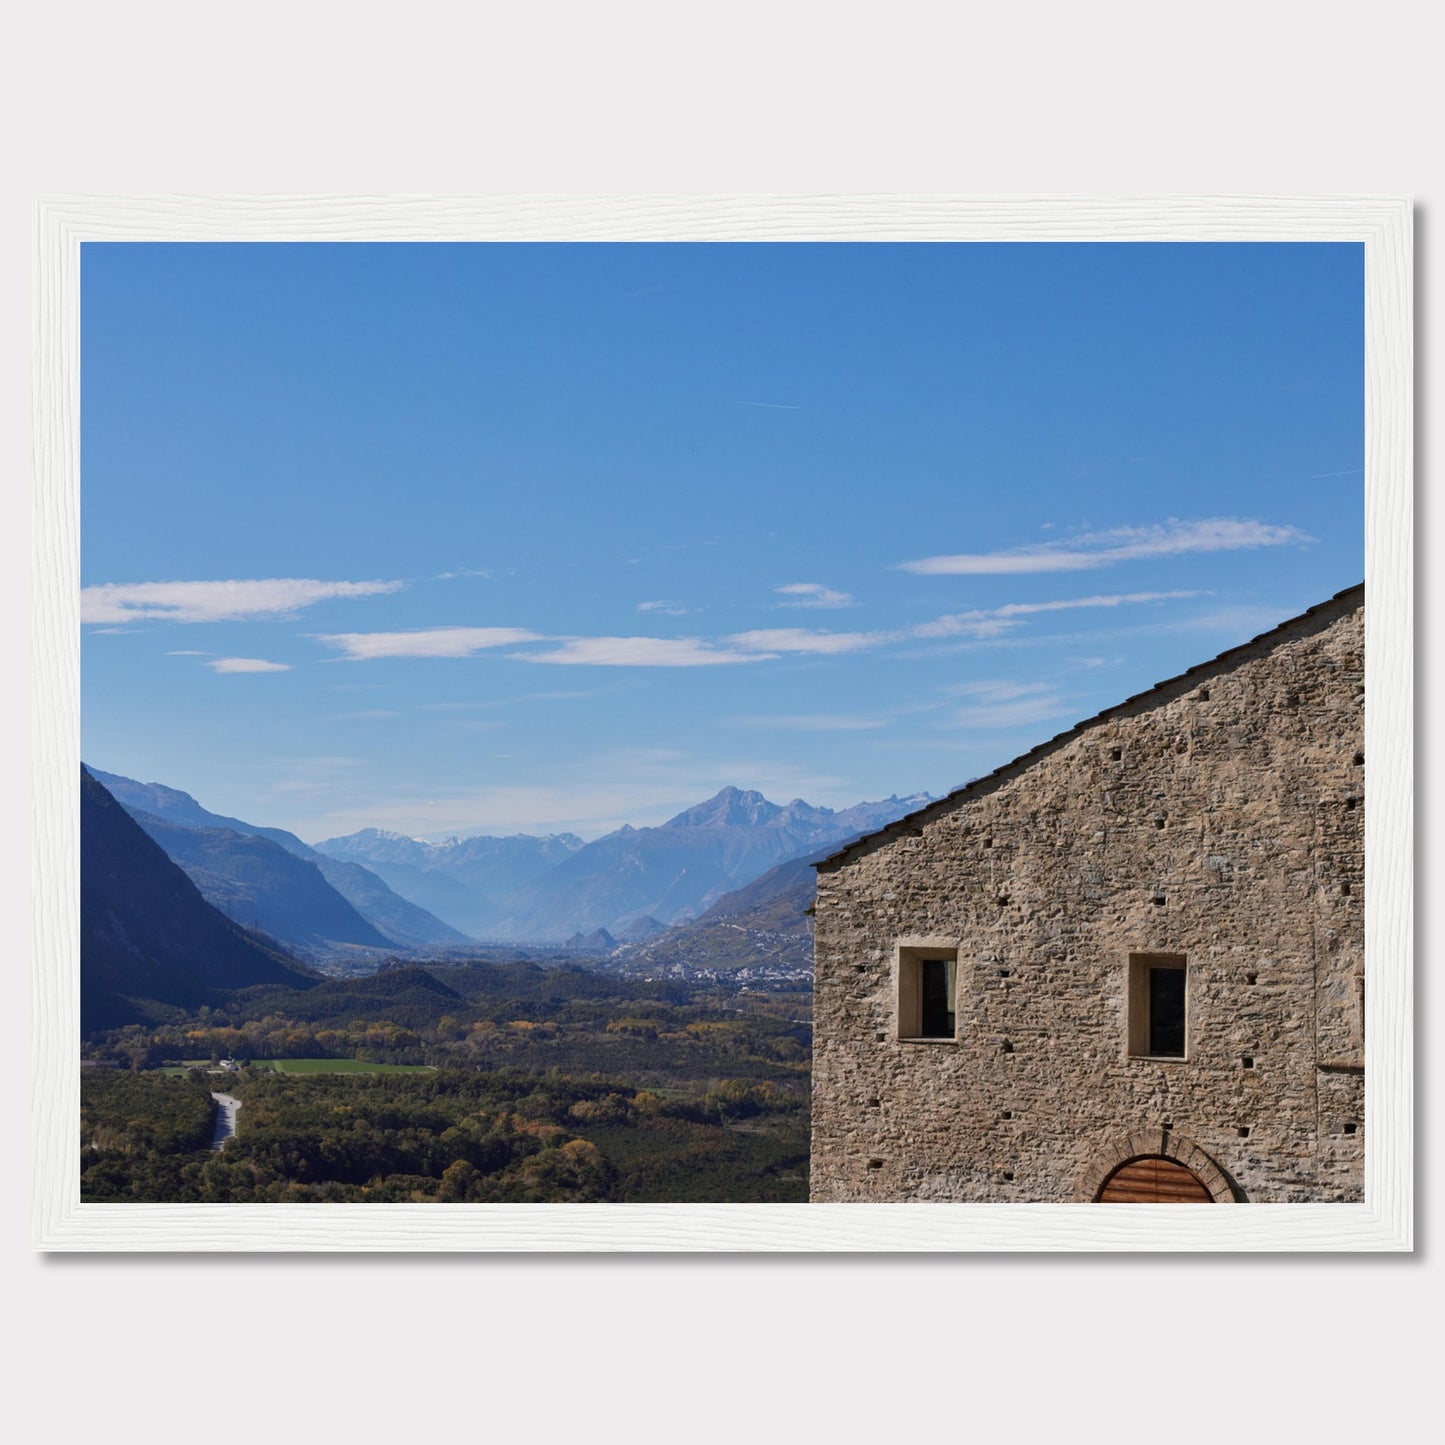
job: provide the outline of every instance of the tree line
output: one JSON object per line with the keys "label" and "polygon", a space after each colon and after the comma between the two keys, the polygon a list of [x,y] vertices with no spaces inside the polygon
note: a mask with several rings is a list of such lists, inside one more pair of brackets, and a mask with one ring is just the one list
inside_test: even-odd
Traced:
{"label": "tree line", "polygon": [[235,1136],[220,1153],[209,1150],[214,1117],[210,1079],[200,1069],[187,1076],[88,1069],[82,1076],[82,1199],[86,1202],[597,1202],[609,1200],[759,1202],[807,1199],[807,1090],[763,1080],[723,1080],[693,1090],[652,1090],[615,1079],[508,1070],[486,1072],[448,1070],[426,1075],[289,1076],[258,1070],[227,1076],[226,1088],[242,1099]]}

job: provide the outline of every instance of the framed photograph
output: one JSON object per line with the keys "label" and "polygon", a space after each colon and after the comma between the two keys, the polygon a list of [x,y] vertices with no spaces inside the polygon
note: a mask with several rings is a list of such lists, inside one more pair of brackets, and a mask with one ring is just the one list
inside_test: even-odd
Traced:
{"label": "framed photograph", "polygon": [[35,1244],[50,1251],[1400,1251],[1412,1248],[1412,260],[1410,203],[1391,197],[992,198],[897,196],[47,197],[36,208]]}

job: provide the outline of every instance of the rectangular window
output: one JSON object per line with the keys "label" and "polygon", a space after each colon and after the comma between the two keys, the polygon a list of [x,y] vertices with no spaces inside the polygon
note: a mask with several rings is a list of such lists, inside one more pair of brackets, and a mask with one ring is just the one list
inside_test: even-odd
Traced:
{"label": "rectangular window", "polygon": [[1149,968],[1149,1054],[1156,1056],[1183,1056],[1185,1025],[1185,971],[1181,968],[1156,966]]}
{"label": "rectangular window", "polygon": [[1129,960],[1128,1021],[1128,1050],[1131,1056],[1167,1059],[1187,1058],[1188,982],[1187,959],[1173,955],[1131,955]]}
{"label": "rectangular window", "polygon": [[921,1021],[920,1036],[928,1038],[952,1038],[955,1032],[956,974],[956,960],[952,958],[921,959]]}
{"label": "rectangular window", "polygon": [[954,1041],[956,1037],[958,957],[957,948],[920,944],[899,945],[897,957],[897,1012],[898,1038],[902,1040]]}

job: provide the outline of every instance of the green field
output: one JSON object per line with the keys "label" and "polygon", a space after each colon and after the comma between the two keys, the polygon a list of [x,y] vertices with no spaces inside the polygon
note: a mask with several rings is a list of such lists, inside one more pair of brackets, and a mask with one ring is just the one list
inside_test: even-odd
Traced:
{"label": "green field", "polygon": [[298,1074],[393,1073],[421,1073],[436,1072],[435,1066],[426,1065],[407,1065],[376,1063],[353,1059],[298,1058],[300,1059],[254,1060],[252,1068],[264,1068],[283,1073]]}
{"label": "green field", "polygon": [[[369,1062],[355,1059],[297,1058],[295,1059],[251,1060],[250,1069],[267,1070],[289,1074],[330,1074],[383,1073],[398,1074],[436,1072],[435,1067],[427,1065],[403,1065]],[[181,1074],[192,1068],[210,1069],[210,1060],[193,1060],[161,1071],[168,1074]],[[224,1077],[221,1071],[217,1071],[217,1077]]]}

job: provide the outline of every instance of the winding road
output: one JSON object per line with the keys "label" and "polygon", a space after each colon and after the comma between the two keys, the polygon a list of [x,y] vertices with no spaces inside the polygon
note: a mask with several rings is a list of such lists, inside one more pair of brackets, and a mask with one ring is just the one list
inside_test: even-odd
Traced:
{"label": "winding road", "polygon": [[237,1112],[242,1102],[230,1095],[212,1091],[211,1096],[219,1106],[211,1149],[218,1152],[235,1133]]}

